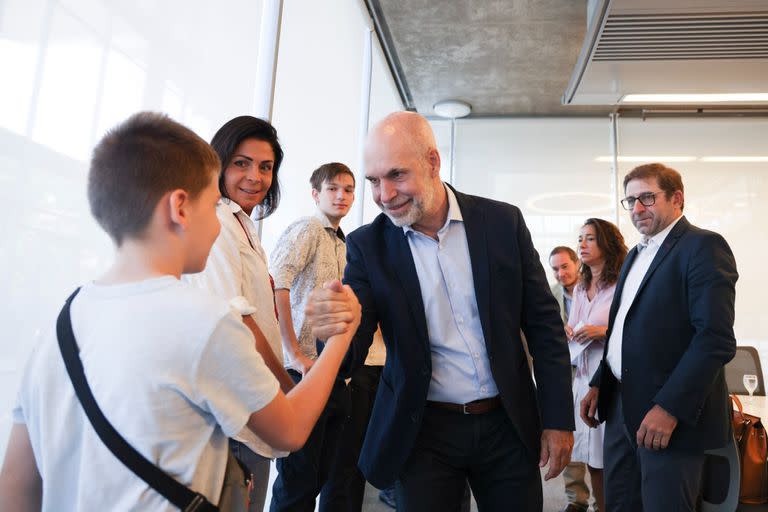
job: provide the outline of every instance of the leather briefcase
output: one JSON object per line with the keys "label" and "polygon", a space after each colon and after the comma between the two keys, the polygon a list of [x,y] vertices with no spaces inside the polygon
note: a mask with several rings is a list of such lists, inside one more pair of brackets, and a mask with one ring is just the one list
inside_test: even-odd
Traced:
{"label": "leather briefcase", "polygon": [[732,411],[732,421],[736,442],[739,449],[741,468],[741,482],[739,496],[739,502],[746,504],[763,504],[768,502],[768,437],[760,418],[743,412],[742,404],[737,396],[731,395],[732,402],[736,405],[737,409]]}

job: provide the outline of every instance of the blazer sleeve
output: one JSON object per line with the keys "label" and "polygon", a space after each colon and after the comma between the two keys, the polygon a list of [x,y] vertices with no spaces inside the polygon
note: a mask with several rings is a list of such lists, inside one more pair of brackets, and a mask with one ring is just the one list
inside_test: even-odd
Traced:
{"label": "blazer sleeve", "polygon": [[713,232],[697,238],[698,243],[691,248],[691,255],[685,280],[688,299],[688,313],[693,333],[689,346],[663,386],[654,398],[654,402],[676,417],[679,421],[695,425],[717,374],[735,356],[736,342],[733,330],[734,320],[735,284],[738,278],[735,260],[730,248],[722,236]]}
{"label": "blazer sleeve", "polygon": [[558,305],[551,292],[537,252],[534,247],[521,213],[516,209],[518,218],[517,227],[517,243],[520,253],[523,292],[521,318],[521,327],[525,335],[532,358],[543,429],[575,430],[574,408],[563,404],[573,404],[570,359],[562,319]]}
{"label": "blazer sleeve", "polygon": [[362,313],[361,323],[350,345],[349,349],[340,369],[340,376],[348,377],[364,364],[378,324],[378,318],[368,273],[363,256],[356,237],[350,235],[347,239],[347,263],[344,274],[344,283],[349,285],[356,295],[361,305]]}

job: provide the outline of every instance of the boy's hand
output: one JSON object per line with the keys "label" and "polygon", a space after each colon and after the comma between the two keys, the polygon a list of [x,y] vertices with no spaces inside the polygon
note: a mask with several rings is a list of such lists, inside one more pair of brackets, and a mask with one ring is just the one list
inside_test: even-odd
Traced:
{"label": "boy's hand", "polygon": [[326,340],[333,336],[346,333],[351,337],[356,331],[361,319],[361,307],[354,293],[348,285],[342,285],[339,279],[325,283],[322,288],[315,289],[311,294],[305,310],[306,318],[312,326],[312,335],[321,340]]}

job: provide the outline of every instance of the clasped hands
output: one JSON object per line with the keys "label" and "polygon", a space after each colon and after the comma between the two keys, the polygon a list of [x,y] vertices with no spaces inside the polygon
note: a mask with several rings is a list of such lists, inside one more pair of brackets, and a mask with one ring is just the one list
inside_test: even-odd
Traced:
{"label": "clasped hands", "polygon": [[[644,417],[636,433],[637,446],[652,450],[661,450],[666,449],[678,422],[676,418],[656,403]],[[599,387],[592,387],[580,403],[580,417],[590,428],[596,428],[599,424],[596,416]]]}
{"label": "clasped hands", "polygon": [[338,280],[325,282],[321,288],[317,288],[310,294],[305,311],[305,319],[311,324],[313,336],[321,340],[325,341],[334,336],[345,334],[351,338],[355,333],[360,323],[361,317],[361,307],[354,292],[348,285],[344,285]]}

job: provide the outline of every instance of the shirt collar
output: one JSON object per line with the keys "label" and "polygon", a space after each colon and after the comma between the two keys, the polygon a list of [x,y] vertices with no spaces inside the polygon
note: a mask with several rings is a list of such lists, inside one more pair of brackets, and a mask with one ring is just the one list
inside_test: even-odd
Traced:
{"label": "shirt collar", "polygon": [[345,235],[340,227],[334,228],[330,221],[324,213],[318,209],[316,209],[314,215],[315,218],[321,223],[324,228],[333,232],[340,240],[345,241]]}
{"label": "shirt collar", "polygon": [[[452,221],[456,221],[463,222],[463,217],[455,195],[452,189],[443,183],[445,189],[447,194],[448,204],[448,211],[447,218],[445,223],[438,232],[439,233],[443,232]],[[403,230],[406,235],[410,232],[416,231],[409,225],[407,226],[403,226]]]}
{"label": "shirt collar", "polygon": [[222,196],[221,201],[221,202],[228,207],[233,214],[237,214],[237,213],[242,211],[242,209],[239,204],[229,198],[223,197]]}

